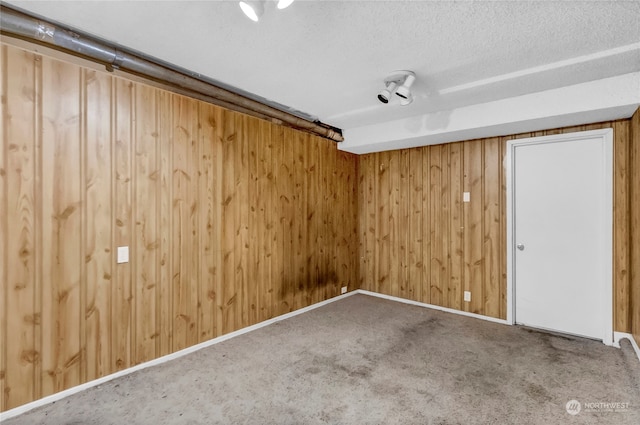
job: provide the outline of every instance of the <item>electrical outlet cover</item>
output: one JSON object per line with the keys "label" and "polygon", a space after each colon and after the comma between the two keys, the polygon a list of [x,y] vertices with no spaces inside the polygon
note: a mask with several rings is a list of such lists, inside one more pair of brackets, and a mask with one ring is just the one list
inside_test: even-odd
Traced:
{"label": "electrical outlet cover", "polygon": [[117,262],[118,264],[123,263],[128,263],[129,261],[129,248],[128,246],[124,246],[122,247],[118,247],[117,250]]}

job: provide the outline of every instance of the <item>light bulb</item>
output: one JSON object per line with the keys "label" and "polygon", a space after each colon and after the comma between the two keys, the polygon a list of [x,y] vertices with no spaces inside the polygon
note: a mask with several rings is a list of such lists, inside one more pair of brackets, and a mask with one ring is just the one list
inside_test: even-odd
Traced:
{"label": "light bulb", "polygon": [[295,0],[279,0],[277,4],[277,8],[280,9],[284,9],[291,5],[294,1]]}
{"label": "light bulb", "polygon": [[264,11],[264,0],[260,1],[240,1],[239,3],[240,7],[245,15],[254,22],[258,22]]}

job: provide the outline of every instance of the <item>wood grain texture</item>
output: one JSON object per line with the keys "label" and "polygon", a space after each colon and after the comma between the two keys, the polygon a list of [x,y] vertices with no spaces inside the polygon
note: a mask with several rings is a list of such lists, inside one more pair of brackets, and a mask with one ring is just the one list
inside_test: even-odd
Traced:
{"label": "wood grain texture", "polygon": [[377,163],[376,167],[377,177],[377,185],[378,190],[376,195],[378,202],[377,206],[376,236],[377,248],[375,252],[375,258],[373,262],[376,266],[376,282],[375,291],[380,293],[391,294],[390,277],[390,228],[389,224],[390,220],[390,158],[396,153],[388,152],[383,152],[377,155]]}
{"label": "wood grain texture", "polygon": [[112,237],[112,200],[104,195],[110,193],[113,178],[112,171],[111,140],[111,100],[112,80],[109,76],[93,71],[85,70],[85,90],[83,143],[85,147],[85,165],[86,169],[84,181],[85,200],[84,209],[85,216],[84,227],[86,274],[85,324],[86,340],[86,380],[92,380],[111,372],[110,349],[111,298],[110,294],[114,271],[111,259]]}
{"label": "wood grain texture", "polygon": [[43,192],[48,192],[50,196],[43,197],[43,206],[49,213],[43,215],[43,221],[49,221],[49,229],[43,233],[44,246],[49,245],[44,275],[52,284],[43,284],[43,337],[54,351],[55,355],[43,364],[43,372],[48,378],[43,383],[44,393],[56,392],[80,383],[80,367],[81,353],[80,324],[83,316],[80,304],[80,273],[82,260],[81,245],[81,225],[82,221],[80,183],[80,100],[79,67],[45,58],[43,62],[43,75],[42,104],[44,132],[43,145],[51,147],[52,155],[43,154]]}
{"label": "wood grain texture", "polygon": [[[2,44],[0,74],[2,97],[0,172],[0,407],[3,411],[62,390],[337,295],[341,287],[358,288],[358,243],[357,156],[337,151],[334,142],[249,117],[173,93]],[[129,246],[130,262],[117,264],[115,254],[118,246]]]}
{"label": "wood grain texture", "polygon": [[[6,144],[5,140],[9,140],[8,102],[0,102],[0,136],[4,142],[0,150],[0,272],[0,282],[8,282],[8,262],[7,253],[8,221],[9,217],[8,210],[8,172],[6,160]],[[0,411],[8,410],[8,394],[6,387],[7,370],[6,351],[5,346],[7,339],[7,309],[6,300],[9,285],[5,283],[0,288],[0,345],[0,391]],[[0,99],[8,99],[8,47],[0,44],[0,62],[6,66],[0,66]]]}
{"label": "wood grain texture", "polygon": [[[406,154],[404,149],[359,156],[360,278],[361,288],[395,296],[397,285],[415,289],[401,292],[401,296],[413,300],[502,319],[506,318],[506,178],[504,167],[506,140],[604,128],[614,129],[614,301],[614,327],[616,331],[629,332],[638,320],[638,302],[634,297],[640,290],[633,286],[633,264],[640,264],[639,258],[632,258],[630,233],[634,208],[638,201],[634,182],[637,157],[631,156],[633,134],[630,130],[630,119],[610,122],[424,147],[410,149],[408,163],[404,158]],[[408,282],[404,282],[402,273],[389,273],[402,265],[403,257],[394,258],[392,253],[402,252],[406,236],[410,237],[408,244],[409,265]],[[409,219],[402,213],[397,218],[395,204],[408,207]],[[471,291],[471,302],[463,302],[463,291]],[[470,192],[470,202],[462,202],[464,192]],[[399,226],[392,225],[395,219],[400,219]],[[405,183],[403,174],[409,175],[409,181]],[[396,161],[406,166],[394,167]]]}
{"label": "wood grain texture", "polygon": [[[133,141],[132,128],[134,92],[135,86],[130,82],[115,78],[113,86],[113,110],[112,131],[115,137],[112,141],[113,169],[114,179],[112,183],[113,191],[113,238],[115,245],[111,247],[111,252],[116,253],[118,247],[131,246],[132,238],[132,151]],[[132,327],[131,310],[133,296],[131,288],[132,263],[124,263],[115,265],[115,280],[112,286],[112,317],[111,366],[112,372],[124,369],[131,365],[131,331]],[[112,256],[112,262],[115,263],[115,257]],[[130,256],[136,254],[130,251]]]}
{"label": "wood grain texture", "polygon": [[500,279],[502,262],[500,252],[503,246],[501,242],[501,219],[500,212],[502,208],[501,201],[501,188],[502,158],[500,154],[500,137],[484,140],[483,197],[483,245],[482,250],[484,259],[483,264],[483,279],[484,285],[483,304],[483,313],[489,316],[500,317],[501,312]]}
{"label": "wood grain texture", "polygon": [[463,245],[464,241],[463,200],[461,196],[464,178],[463,171],[463,160],[462,143],[454,143],[449,146],[450,154],[450,165],[449,178],[450,184],[448,193],[450,206],[449,235],[449,245],[448,249],[449,257],[449,261],[448,265],[450,274],[448,303],[453,309],[463,310]]}
{"label": "wood grain texture", "polygon": [[484,142],[470,141],[465,143],[465,152],[469,153],[469,158],[465,162],[466,171],[465,178],[465,185],[470,195],[471,202],[467,203],[468,215],[465,225],[468,236],[465,252],[465,277],[468,281],[467,286],[471,294],[471,300],[468,305],[468,311],[478,314],[483,314],[485,282],[483,265],[485,258],[483,251],[483,214],[483,194],[484,186],[483,181],[484,161],[483,150]]}
{"label": "wood grain texture", "polygon": [[[409,159],[407,172],[409,177],[408,188],[408,200],[409,216],[406,231],[409,239],[408,244],[408,257],[407,292],[406,297],[409,299],[419,299],[422,294],[422,288],[424,272],[423,237],[423,227],[422,210],[424,183],[422,178],[423,174],[423,167],[421,151],[416,149],[409,149]],[[373,184],[369,181],[367,181],[370,187]],[[366,261],[360,264],[367,265]]]}
{"label": "wood grain texture", "polygon": [[305,175],[306,175],[304,150],[306,149],[306,136],[296,132],[293,135],[293,146],[301,145],[305,148],[298,150],[293,150],[292,162],[293,166],[291,175],[293,180],[293,190],[291,194],[292,205],[298,205],[301,207],[289,218],[292,224],[292,232],[291,236],[292,244],[292,256],[294,268],[293,273],[293,310],[299,309],[305,302],[304,298],[308,284],[306,262],[306,242],[307,236],[305,223],[308,219],[308,205],[302,201],[306,198],[305,187]]}
{"label": "wood grain texture", "polygon": [[447,239],[446,206],[441,195],[446,184],[448,164],[448,145],[437,145],[431,149],[429,157],[429,193],[428,197],[429,213],[428,231],[431,248],[428,267],[429,273],[429,303],[437,305],[442,305],[446,302],[445,291],[447,284],[443,271],[447,269],[446,258],[448,254],[445,250],[444,244]]}
{"label": "wood grain texture", "polygon": [[235,253],[234,276],[237,296],[236,301],[238,320],[242,327],[249,325],[249,302],[250,298],[249,291],[248,268],[249,245],[248,226],[248,216],[251,208],[249,198],[248,145],[252,135],[247,133],[249,126],[247,125],[248,117],[238,114],[233,114],[235,121],[236,136],[234,146],[234,180],[236,201],[234,218],[235,226],[235,234],[234,247]]}
{"label": "wood grain texture", "polygon": [[629,328],[631,318],[630,293],[630,275],[633,270],[630,266],[631,242],[630,220],[631,216],[630,202],[630,185],[631,181],[630,164],[630,127],[628,122],[614,122],[613,126],[614,134],[614,144],[613,149],[615,166],[614,171],[613,210],[614,230],[614,255],[613,260],[614,282],[614,299],[618,301],[614,314],[614,325],[615,329]]}
{"label": "wood grain texture", "polygon": [[157,299],[156,310],[156,322],[159,326],[159,334],[158,355],[162,356],[173,352],[173,294],[172,285],[174,272],[173,267],[173,182],[173,159],[172,150],[173,146],[164,140],[173,140],[174,120],[172,94],[165,92],[159,92],[157,100],[159,157],[160,182],[158,198],[159,202],[157,213],[159,228],[159,260],[157,265],[159,281],[159,288],[156,292]]}
{"label": "wood grain texture", "polygon": [[158,260],[157,255],[159,246],[157,204],[159,174],[158,153],[158,124],[156,91],[146,86],[142,86],[136,91],[135,104],[134,156],[133,206],[135,229],[134,239],[131,248],[134,258],[132,262],[134,266],[133,281],[133,320],[135,324],[132,359],[135,365],[157,357],[155,340],[158,334],[155,316],[158,286],[157,266]]}
{"label": "wood grain texture", "polygon": [[631,207],[629,228],[630,226],[630,242],[631,251],[630,258],[631,273],[630,280],[630,309],[631,313],[629,330],[635,339],[636,343],[640,344],[640,109],[638,109],[631,119],[630,142],[630,147],[629,151],[630,155],[629,167],[630,173],[630,207]]}
{"label": "wood grain texture", "polygon": [[6,79],[15,78],[3,84],[3,99],[7,99],[3,117],[6,121],[3,126],[5,138],[12,140],[3,146],[5,186],[4,193],[5,246],[3,250],[6,256],[4,261],[5,303],[2,307],[6,315],[6,327],[2,344],[5,349],[4,398],[7,407],[26,402],[36,396],[34,384],[36,376],[35,327],[36,314],[34,304],[36,292],[35,267],[36,228],[35,179],[36,142],[34,129],[41,118],[36,116],[39,112],[36,106],[37,91],[35,65],[36,57],[32,54],[11,49],[2,52],[6,69],[3,73]]}
{"label": "wood grain texture", "polygon": [[219,165],[217,161],[219,156],[214,147],[220,143],[211,143],[216,139],[216,124],[215,109],[211,105],[199,104],[198,114],[199,128],[198,144],[201,150],[199,157],[199,192],[198,197],[200,206],[199,213],[200,227],[197,233],[201,256],[202,266],[197,268],[199,287],[198,300],[199,306],[198,313],[198,341],[202,342],[216,337],[216,301],[217,285],[219,278],[219,251],[216,243],[221,231],[220,224],[216,219],[216,211],[219,204],[219,190],[216,169]]}

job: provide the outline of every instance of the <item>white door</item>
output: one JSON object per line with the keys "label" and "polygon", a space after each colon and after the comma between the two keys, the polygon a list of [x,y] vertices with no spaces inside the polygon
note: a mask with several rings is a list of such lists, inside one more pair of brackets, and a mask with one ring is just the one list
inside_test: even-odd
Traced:
{"label": "white door", "polygon": [[512,222],[511,259],[515,297],[515,323],[597,339],[610,343],[612,336],[612,264],[612,129],[510,141],[511,171],[511,200]]}

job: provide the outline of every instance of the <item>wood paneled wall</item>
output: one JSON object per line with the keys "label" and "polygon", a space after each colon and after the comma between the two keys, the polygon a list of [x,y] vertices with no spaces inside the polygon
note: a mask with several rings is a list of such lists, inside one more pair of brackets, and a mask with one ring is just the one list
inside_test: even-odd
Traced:
{"label": "wood paneled wall", "polygon": [[[59,391],[337,295],[341,286],[357,287],[357,156],[337,151],[333,142],[275,125],[162,90],[3,44],[0,61],[2,106],[0,168],[0,410],[6,410]],[[130,263],[116,264],[116,248],[130,246]]]}
{"label": "wood paneled wall", "polygon": [[633,116],[631,120],[630,169],[630,222],[629,235],[631,248],[630,269],[630,277],[631,295],[630,299],[631,309],[631,331],[637,344],[640,345],[640,109],[638,109]]}
{"label": "wood paneled wall", "polygon": [[[631,332],[630,284],[631,254],[629,241],[630,207],[630,120],[622,120],[597,124],[403,150],[383,152],[360,156],[359,170],[360,236],[360,288],[422,302],[502,319],[506,318],[506,186],[504,166],[507,140],[605,128],[614,128],[614,267],[615,331]],[[471,302],[463,301],[463,291],[471,291]],[[470,203],[463,202],[463,192],[470,192]]]}

